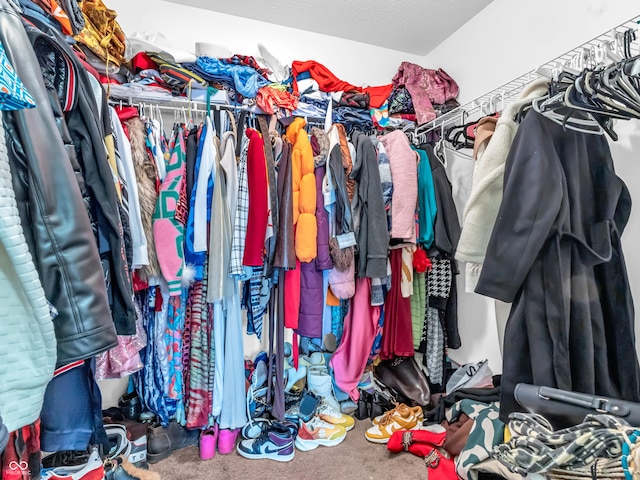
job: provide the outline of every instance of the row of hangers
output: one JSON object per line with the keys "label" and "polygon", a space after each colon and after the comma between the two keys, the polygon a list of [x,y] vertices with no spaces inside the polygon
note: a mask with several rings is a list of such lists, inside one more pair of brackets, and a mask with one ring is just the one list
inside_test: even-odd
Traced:
{"label": "row of hangers", "polygon": [[614,63],[605,64],[604,61],[594,66],[588,66],[579,71],[569,66],[562,66],[552,73],[548,95],[531,103],[531,108],[566,128],[586,133],[597,134],[608,134],[615,142],[619,137],[613,129],[615,120],[640,119],[640,56],[631,56],[631,44],[636,38],[636,29],[629,29],[624,34],[620,53],[611,50],[607,58]]}

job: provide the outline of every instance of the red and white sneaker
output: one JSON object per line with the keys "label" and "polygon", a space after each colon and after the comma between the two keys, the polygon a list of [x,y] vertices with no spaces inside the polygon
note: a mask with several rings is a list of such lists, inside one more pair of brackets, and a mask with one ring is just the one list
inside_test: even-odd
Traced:
{"label": "red and white sneaker", "polygon": [[57,467],[43,474],[40,480],[105,480],[105,471],[102,459],[95,449],[90,455],[88,462],[85,465],[73,467]]}

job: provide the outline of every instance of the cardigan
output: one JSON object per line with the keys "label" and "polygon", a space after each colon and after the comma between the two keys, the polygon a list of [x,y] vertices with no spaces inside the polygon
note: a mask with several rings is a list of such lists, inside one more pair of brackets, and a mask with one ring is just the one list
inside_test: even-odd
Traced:
{"label": "cardigan", "polygon": [[468,202],[465,209],[461,234],[455,256],[458,260],[467,262],[467,290],[473,291],[478,280],[491,234],[502,201],[505,164],[514,138],[519,125],[514,121],[514,117],[522,105],[533,99],[545,95],[547,88],[547,79],[542,79],[534,81],[524,89],[516,102],[505,108],[502,115],[498,121],[494,133],[485,150],[479,154],[474,170],[471,190]]}

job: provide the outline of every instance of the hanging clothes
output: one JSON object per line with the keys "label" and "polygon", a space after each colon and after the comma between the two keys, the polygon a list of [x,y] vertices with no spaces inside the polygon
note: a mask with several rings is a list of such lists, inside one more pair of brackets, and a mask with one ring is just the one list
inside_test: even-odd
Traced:
{"label": "hanging clothes", "polygon": [[380,176],[375,148],[369,137],[361,132],[355,132],[352,138],[356,147],[356,161],[350,176],[356,181],[357,189],[355,199],[352,203],[354,217],[359,217],[357,235],[359,253],[358,262],[358,277],[380,278],[386,275],[387,252],[389,239]]}
{"label": "hanging clothes", "polygon": [[510,412],[520,410],[513,396],[515,385],[520,382],[635,401],[640,401],[640,369],[635,348],[633,304],[620,239],[629,217],[631,202],[629,192],[620,178],[616,176],[607,142],[604,137],[568,130],[533,111],[527,114],[516,135],[506,163],[503,199],[488,247],[483,269],[475,292],[513,304],[505,333],[505,337],[500,417],[505,422]]}
{"label": "hanging clothes", "polygon": [[389,157],[393,183],[392,207],[391,212],[391,239],[400,239],[414,243],[416,239],[415,224],[415,211],[418,198],[417,155],[411,148],[407,138],[402,131],[396,130],[379,138]]}
{"label": "hanging clothes", "polygon": [[[156,242],[156,246],[161,272],[168,285],[170,296],[179,296],[181,292],[181,285],[184,263],[184,226],[177,217],[180,207],[179,203],[180,193],[183,187],[186,163],[186,149],[184,141],[184,129],[180,126],[175,133],[174,144],[167,167],[167,175],[161,185],[153,221],[153,231]],[[186,205],[181,208],[186,211]]]}
{"label": "hanging clothes", "polygon": [[522,105],[545,94],[548,86],[546,79],[540,79],[527,86],[520,94],[517,101],[506,107],[496,125],[495,131],[486,148],[475,163],[471,191],[465,207],[461,234],[455,255],[457,260],[466,262],[466,287],[468,291],[473,291],[480,275],[485,254],[503,196],[504,173],[506,160],[519,125],[514,119],[515,115]]}
{"label": "hanging clothes", "polygon": [[297,117],[287,129],[287,137],[293,145],[291,160],[292,164],[293,198],[294,225],[296,225],[295,238],[296,255],[300,262],[309,262],[317,256],[317,226],[315,217],[316,203],[316,193],[313,152],[306,132],[304,128],[306,124],[305,120]]}
{"label": "hanging clothes", "polygon": [[410,299],[402,296],[402,249],[393,249],[390,253],[391,273],[391,289],[387,295],[384,307],[385,315],[385,319],[384,330],[380,355],[382,360],[391,359],[397,356],[414,356],[413,346]]}
{"label": "hanging clothes", "polygon": [[366,367],[376,334],[381,311],[381,307],[373,307],[370,303],[370,280],[365,277],[358,279],[355,293],[344,321],[344,331],[339,346],[330,360],[336,383],[341,390],[349,394],[352,400],[357,402],[360,395],[357,388]]}
{"label": "hanging clothes", "polygon": [[438,212],[435,195],[434,182],[431,165],[428,157],[425,151],[419,150],[412,145],[411,147],[419,156],[418,169],[418,206],[419,234],[417,239],[427,250],[431,247],[434,241],[435,234],[434,227]]}
{"label": "hanging clothes", "polygon": [[248,187],[249,191],[248,216],[243,265],[259,267],[264,264],[265,242],[269,212],[268,197],[268,188],[264,140],[260,133],[253,129],[247,129],[246,133],[249,139],[249,147],[247,158]]}
{"label": "hanging clothes", "polygon": [[[214,228],[224,230],[221,236],[222,242],[221,249],[224,253],[221,260],[216,254],[216,258],[221,264],[220,275],[225,278],[225,284],[222,289],[223,296],[222,301],[225,315],[224,330],[224,367],[222,371],[224,387],[218,423],[220,428],[227,429],[239,428],[245,425],[247,421],[247,415],[245,405],[244,360],[244,352],[241,308],[237,282],[226,275],[226,267],[230,259],[232,237],[231,218],[231,208],[236,203],[237,187],[237,170],[235,161],[236,135],[232,130],[223,134],[220,147],[221,157],[218,173],[221,202],[217,195],[214,196],[211,231],[211,239],[215,238]],[[211,252],[215,252],[216,245],[212,242]],[[223,333],[216,331],[216,336]]]}

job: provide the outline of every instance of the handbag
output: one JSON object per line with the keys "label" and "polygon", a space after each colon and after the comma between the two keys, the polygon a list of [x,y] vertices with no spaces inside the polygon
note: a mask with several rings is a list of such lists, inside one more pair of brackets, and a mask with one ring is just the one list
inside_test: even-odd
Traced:
{"label": "handbag", "polygon": [[430,390],[427,379],[425,375],[415,361],[414,357],[397,357],[391,360],[382,361],[375,369],[375,375],[384,385],[398,393],[398,401],[412,405],[427,406],[430,402]]}
{"label": "handbag", "polygon": [[415,113],[415,111],[411,95],[404,85],[399,85],[392,90],[388,100],[389,102],[388,111],[390,115],[395,114],[404,113],[408,114]]}
{"label": "handbag", "polygon": [[514,396],[519,405],[529,412],[539,414],[546,418],[555,429],[562,429],[582,423],[586,415],[597,413],[609,414],[623,419],[632,426],[640,426],[640,404],[612,398],[561,390],[549,387],[532,385],[521,383],[514,388]]}
{"label": "handbag", "polygon": [[446,394],[449,395],[462,388],[476,388],[493,387],[493,373],[490,368],[487,359],[476,363],[470,363],[463,365],[456,370],[450,378],[446,385]]}
{"label": "handbag", "polygon": [[358,420],[373,419],[396,407],[397,403],[397,392],[394,391],[381,384],[380,381],[374,378],[373,392],[361,389],[356,411],[355,415]]}

